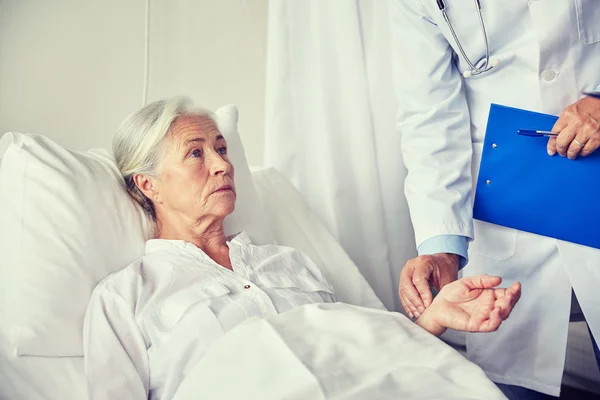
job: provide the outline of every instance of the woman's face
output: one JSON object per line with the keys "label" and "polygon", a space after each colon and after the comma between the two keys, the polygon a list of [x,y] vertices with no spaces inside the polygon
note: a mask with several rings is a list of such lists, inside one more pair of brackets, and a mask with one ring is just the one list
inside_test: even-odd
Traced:
{"label": "woman's face", "polygon": [[158,179],[154,181],[157,211],[166,218],[171,213],[192,221],[196,221],[209,217],[220,219],[232,213],[235,206],[236,195],[234,183],[234,169],[227,155],[227,144],[213,121],[207,117],[199,116],[182,116],[175,120],[166,141],[164,158],[160,167]]}

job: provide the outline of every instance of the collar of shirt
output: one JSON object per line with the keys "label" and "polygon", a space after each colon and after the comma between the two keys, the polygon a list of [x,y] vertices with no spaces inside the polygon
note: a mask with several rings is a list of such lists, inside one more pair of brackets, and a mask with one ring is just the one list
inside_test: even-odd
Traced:
{"label": "collar of shirt", "polygon": [[[151,239],[146,242],[145,249],[145,254],[148,255],[154,253],[168,251],[173,251],[174,249],[178,249],[202,255],[202,258],[206,257],[204,252],[192,243],[181,240]],[[227,241],[227,245],[231,248],[233,246],[242,246],[251,244],[251,241],[246,232],[242,231],[236,235],[230,240]]]}

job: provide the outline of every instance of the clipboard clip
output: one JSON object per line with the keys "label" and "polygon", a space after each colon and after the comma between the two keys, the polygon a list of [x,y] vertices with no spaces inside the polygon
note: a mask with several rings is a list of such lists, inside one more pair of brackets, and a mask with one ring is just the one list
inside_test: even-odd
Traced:
{"label": "clipboard clip", "polygon": [[548,131],[537,130],[523,129],[519,129],[517,132],[519,135],[531,137],[555,137],[559,134],[554,132]]}

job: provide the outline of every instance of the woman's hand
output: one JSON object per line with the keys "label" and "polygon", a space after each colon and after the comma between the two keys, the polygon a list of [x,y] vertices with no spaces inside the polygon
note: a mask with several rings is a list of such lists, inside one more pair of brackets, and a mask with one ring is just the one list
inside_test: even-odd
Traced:
{"label": "woman's hand", "polygon": [[507,319],[520,297],[521,289],[520,283],[516,282],[508,288],[495,288],[503,281],[500,277],[484,275],[460,279],[445,286],[434,299],[431,305],[415,323],[437,336],[441,335],[448,328],[470,332],[491,332],[497,330],[503,320]]}
{"label": "woman's hand", "polygon": [[558,137],[551,137],[548,142],[547,149],[549,155],[554,155],[557,151],[562,157],[566,156],[570,159],[574,159],[580,156],[584,157],[593,153],[600,145],[600,99],[589,96],[587,96],[567,107],[556,122],[551,131],[558,133]]}

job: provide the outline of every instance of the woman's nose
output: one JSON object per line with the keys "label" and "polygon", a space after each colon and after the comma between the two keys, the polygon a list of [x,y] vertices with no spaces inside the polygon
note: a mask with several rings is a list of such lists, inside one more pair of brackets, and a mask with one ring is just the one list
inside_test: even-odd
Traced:
{"label": "woman's nose", "polygon": [[223,174],[228,174],[231,170],[231,166],[229,162],[225,159],[218,153],[214,152],[209,158],[211,174],[214,175]]}

